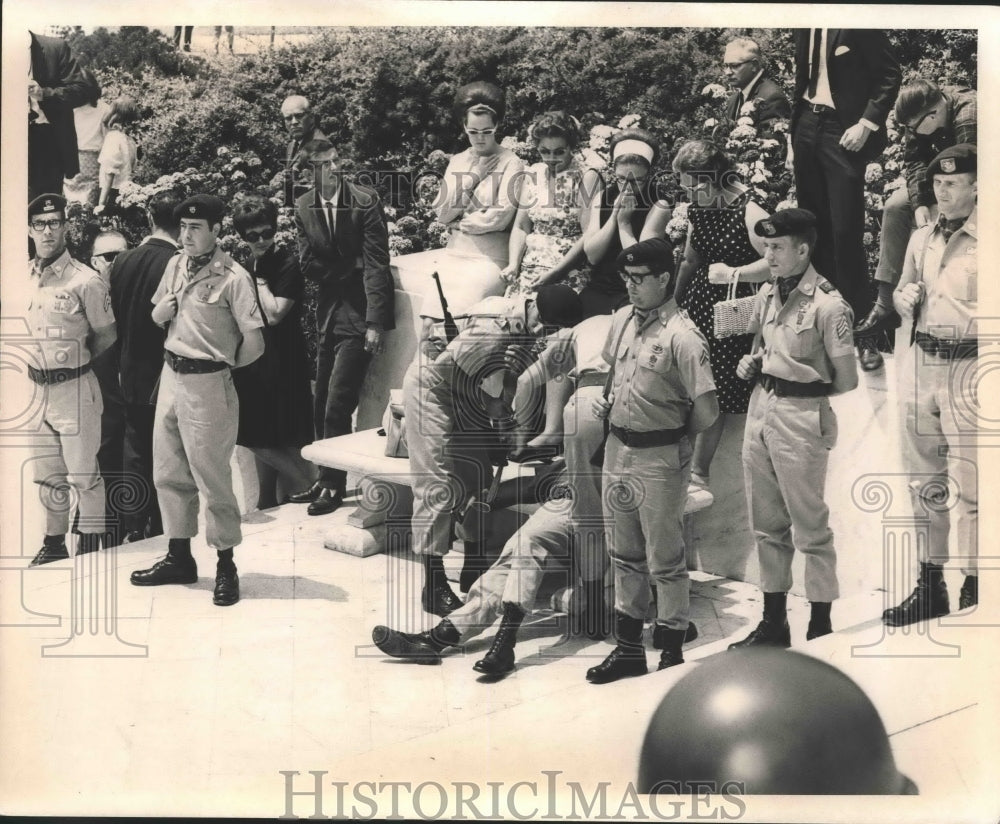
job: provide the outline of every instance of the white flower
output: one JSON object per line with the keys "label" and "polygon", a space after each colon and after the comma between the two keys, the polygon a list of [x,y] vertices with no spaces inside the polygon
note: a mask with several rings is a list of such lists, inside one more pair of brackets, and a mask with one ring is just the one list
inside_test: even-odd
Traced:
{"label": "white flower", "polygon": [[619,129],[628,129],[639,125],[641,119],[639,115],[633,114],[627,114],[619,121],[618,126]]}
{"label": "white flower", "polygon": [[754,123],[752,118],[748,116],[742,114],[736,121],[737,126],[748,127],[754,128]]}
{"label": "white flower", "polygon": [[784,200],[777,204],[774,211],[776,212],[779,211],[792,208],[796,208],[797,202],[793,200]]}
{"label": "white flower", "polygon": [[704,123],[704,128],[709,129],[714,128],[718,123],[717,118],[707,118]]}
{"label": "white flower", "polygon": [[224,157],[230,154],[230,150],[225,146],[220,146],[217,150],[217,157]]}
{"label": "white flower", "polygon": [[761,141],[760,146],[762,150],[771,150],[779,147],[780,145],[778,141],[771,138],[766,138]]}
{"label": "white flower", "polygon": [[757,169],[753,174],[750,179],[751,183],[757,184],[766,182],[768,180],[769,176],[766,171]]}
{"label": "white flower", "polygon": [[739,112],[740,118],[749,117],[756,109],[756,103],[754,99],[749,99],[741,107]]}
{"label": "white flower", "polygon": [[672,214],[673,218],[681,218],[686,221],[690,204],[689,202],[682,202],[676,206]]}
{"label": "white flower", "polygon": [[870,184],[875,182],[880,179],[883,173],[883,170],[880,164],[876,163],[869,163],[866,168],[865,173],[865,182]]}
{"label": "white flower", "polygon": [[735,140],[744,139],[751,139],[755,138],[757,134],[756,130],[751,123],[748,125],[738,121],[738,125],[734,128],[730,134],[730,138]]}
{"label": "white flower", "polygon": [[515,137],[509,135],[501,139],[501,146],[508,149],[513,150],[517,147],[518,141]]}
{"label": "white flower", "polygon": [[712,83],[705,86],[702,91],[702,95],[711,97],[714,99],[722,99],[728,96],[728,90],[720,84],[716,84]]}

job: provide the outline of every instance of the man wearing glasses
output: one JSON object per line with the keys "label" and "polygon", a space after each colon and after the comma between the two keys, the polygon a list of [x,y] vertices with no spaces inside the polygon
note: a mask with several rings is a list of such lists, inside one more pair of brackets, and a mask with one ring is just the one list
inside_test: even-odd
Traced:
{"label": "man wearing glasses", "polygon": [[96,272],[71,258],[66,247],[65,199],[55,194],[43,194],[31,201],[28,208],[29,230],[36,252],[31,267],[32,283],[29,322],[38,347],[38,366],[28,366],[29,376],[43,396],[41,432],[52,437],[34,446],[33,474],[47,515],[43,546],[31,562],[31,567],[69,558],[64,536],[69,528],[69,508],[64,502],[77,498],[79,539],[77,555],[97,551],[105,525],[105,491],[97,460],[101,437],[102,398],[98,382],[92,370],[91,362],[115,342],[116,330],[107,285]]}
{"label": "man wearing glasses", "polygon": [[[731,124],[739,119],[741,110],[746,103],[754,102],[753,110],[749,115],[758,131],[767,132],[776,120],[791,118],[791,106],[781,87],[764,73],[764,64],[759,45],[749,38],[739,37],[727,43],[723,58],[723,72],[727,83],[733,89],[733,93],[727,100],[723,114],[724,121]],[[718,136],[713,133],[713,141]]]}
{"label": "man wearing glasses", "polygon": [[286,153],[286,205],[292,205],[295,199],[306,191],[312,184],[311,169],[304,167],[299,157],[300,150],[308,141],[328,138],[316,124],[316,119],[308,99],[300,95],[290,95],[284,100],[280,110],[289,138]]}
{"label": "man wearing glasses", "polygon": [[604,519],[609,528],[608,545],[615,578],[615,648],[602,663],[587,670],[586,679],[599,685],[648,672],[642,634],[650,597],[650,581],[657,587],[656,631],[663,644],[658,669],[683,663],[682,649],[689,625],[690,589],[682,526],[695,435],[710,426],[719,413],[706,339],[673,299],[673,246],[663,238],[652,238],[630,246],[618,255],[617,265],[626,283],[631,304],[616,311],[602,354],[612,373],[610,392],[594,401],[593,414],[608,421],[609,428],[603,465]]}
{"label": "man wearing glasses", "polygon": [[879,261],[875,276],[878,287],[876,303],[871,312],[854,328],[857,335],[875,335],[900,322],[893,308],[892,294],[900,278],[906,250],[912,231],[935,221],[938,210],[933,188],[926,176],[928,165],[941,151],[959,144],[977,144],[977,96],[975,91],[964,87],[939,87],[923,78],[904,85],[900,91],[894,110],[896,122],[904,129],[903,156],[905,186],[901,185],[886,201],[883,215]]}

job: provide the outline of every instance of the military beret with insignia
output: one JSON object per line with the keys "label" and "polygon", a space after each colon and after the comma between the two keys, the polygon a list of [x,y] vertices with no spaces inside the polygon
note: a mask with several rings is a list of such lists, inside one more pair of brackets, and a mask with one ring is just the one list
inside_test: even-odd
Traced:
{"label": "military beret with insignia", "polygon": [[673,269],[673,245],[664,238],[651,238],[644,241],[639,242],[621,251],[616,260],[616,265],[619,270],[623,270],[625,266],[648,266],[653,273],[660,273]]}
{"label": "military beret with insignia", "polygon": [[777,211],[770,217],[758,221],[754,228],[755,234],[761,237],[772,238],[793,235],[797,236],[816,228],[817,222],[816,216],[809,210],[798,208],[790,208]]}
{"label": "military beret with insignia", "polygon": [[948,148],[939,153],[928,165],[925,177],[928,182],[932,182],[934,174],[944,174],[977,173],[977,149],[974,144],[962,143]]}
{"label": "military beret with insignia", "polygon": [[176,220],[187,219],[205,219],[210,225],[222,222],[225,209],[223,201],[217,197],[205,194],[198,194],[188,198],[175,207],[173,215]]}
{"label": "military beret with insignia", "polygon": [[42,214],[60,212],[65,212],[67,200],[58,194],[50,193],[40,195],[31,201],[28,206],[28,215],[29,219],[37,215]]}

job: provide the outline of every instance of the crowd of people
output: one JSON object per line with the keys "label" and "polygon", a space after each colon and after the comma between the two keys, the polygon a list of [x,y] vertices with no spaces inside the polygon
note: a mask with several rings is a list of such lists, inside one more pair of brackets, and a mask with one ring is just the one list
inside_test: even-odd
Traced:
{"label": "crowd of people", "polygon": [[[662,150],[657,136],[634,126],[612,136],[608,169],[593,168],[580,152],[580,124],[558,109],[537,116],[529,135],[541,161],[530,167],[498,140],[507,113],[504,91],[479,80],[458,89],[453,113],[470,146],[450,159],[436,202],[437,218],[449,229],[439,271],[472,282],[481,301],[447,310],[429,285],[418,349],[402,383],[413,483],[412,547],[423,563],[422,607],[442,620],[427,633],[376,626],[373,641],[387,654],[428,664],[501,618],[493,645],[474,669],[497,677],[513,670],[516,635],[553,557],[569,563],[583,606],[579,630],[596,639],[612,633],[616,647],[585,676],[596,684],[647,672],[642,630],[652,607],[660,669],[683,663],[682,645],[695,637],[681,519],[690,490],[711,486],[711,468],[727,416],[747,415],[741,448],[749,517],[760,561],[764,609],[759,625],[734,647],[791,645],[785,612],[794,552],[805,555],[805,590],[812,607],[807,640],[832,633],[831,604],[839,596],[834,541],[823,489],[838,426],[829,398],[855,389],[859,373],[883,365],[872,337],[904,322],[912,329],[900,362],[904,458],[915,508],[932,520],[915,591],[882,619],[897,627],[949,613],[942,566],[949,558],[950,511],[931,504],[942,480],[958,485],[957,542],[965,575],[960,607],[978,602],[974,381],[948,382],[951,368],[976,362],[976,92],[919,79],[901,87],[901,71],[884,31],[818,28],[795,31],[795,89],[790,101],[769,76],[758,43],[740,37],[726,45],[722,67],[733,91],[719,116],[733,121],[746,109],[759,129],[790,116],[787,161],[794,172],[799,206],[767,214],[717,141],[684,140],[669,162],[690,203],[684,248],[675,250],[665,230],[675,210],[653,186]],[[214,603],[236,604],[240,586],[232,551],[242,540],[230,464],[236,443],[254,451],[263,508],[288,500],[322,516],[339,508],[349,493],[344,470],[308,465],[298,452],[309,441],[348,435],[370,363],[383,352],[396,318],[386,219],[378,193],[344,173],[337,148],[318,126],[307,97],[288,96],[279,110],[288,134],[286,196],[293,205],[298,249],[277,248],[278,206],[260,195],[224,203],[212,194],[158,193],[147,204],[150,233],[136,249],[108,226],[95,238],[90,268],[67,253],[66,197],[83,190],[102,213],[114,214],[117,188],[135,172],[134,100],[115,100],[96,121],[101,97],[61,40],[31,36],[28,231],[33,249],[31,321],[41,340],[41,364],[30,375],[46,394],[46,424],[59,452],[36,464],[49,519],[33,566],[67,558],[68,511],[56,504],[60,490],[75,489],[80,552],[166,533],[169,553],[149,569],[132,573],[133,585],[191,584],[199,576],[191,547],[203,498],[207,544],[218,552]],[[565,470],[493,564],[485,552],[484,509],[495,503],[497,467],[562,450]],[[886,118],[892,109],[904,135],[905,186],[888,201],[874,296],[862,247],[865,165],[886,146]],[[317,361],[312,375],[299,319],[305,279],[317,286]],[[226,211],[252,254],[245,268],[217,245]],[[460,597],[450,585],[442,560],[459,537],[465,542]],[[140,503],[119,519],[109,488],[114,481],[133,483]],[[719,304],[742,300],[747,321],[735,330],[717,326]]]}

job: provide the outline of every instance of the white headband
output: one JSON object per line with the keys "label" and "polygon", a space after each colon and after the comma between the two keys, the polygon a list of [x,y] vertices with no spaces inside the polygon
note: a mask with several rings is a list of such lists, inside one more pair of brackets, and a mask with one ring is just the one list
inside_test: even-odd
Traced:
{"label": "white headband", "polygon": [[637,155],[645,159],[648,163],[652,164],[654,153],[653,147],[642,141],[637,139],[625,139],[616,144],[613,151],[613,161],[624,155]]}

